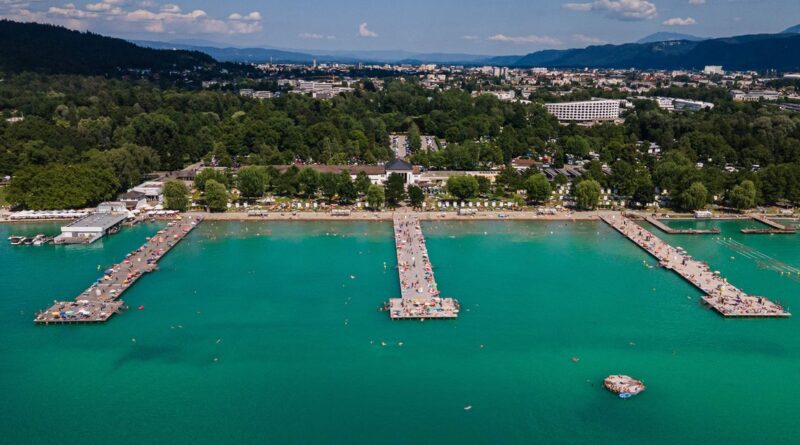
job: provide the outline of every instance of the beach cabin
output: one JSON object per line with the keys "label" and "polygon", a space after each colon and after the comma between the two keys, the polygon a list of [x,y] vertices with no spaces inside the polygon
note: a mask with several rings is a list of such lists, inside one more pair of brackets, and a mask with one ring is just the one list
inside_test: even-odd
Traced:
{"label": "beach cabin", "polygon": [[711,211],[705,210],[696,210],[694,213],[694,217],[697,219],[705,219],[712,218],[713,215]]}

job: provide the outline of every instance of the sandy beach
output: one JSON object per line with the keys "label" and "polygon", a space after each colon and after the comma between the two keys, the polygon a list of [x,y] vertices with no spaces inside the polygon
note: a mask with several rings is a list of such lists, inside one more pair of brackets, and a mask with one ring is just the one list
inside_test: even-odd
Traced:
{"label": "sandy beach", "polygon": [[334,215],[328,212],[299,211],[295,212],[280,211],[270,212],[263,216],[251,216],[244,212],[209,213],[203,212],[191,212],[186,215],[199,215],[210,221],[244,221],[277,220],[317,221],[323,220],[384,221],[391,221],[395,214],[413,216],[423,220],[553,220],[560,221],[581,220],[598,220],[600,215],[609,211],[573,212],[564,212],[551,215],[539,214],[535,211],[480,212],[467,216],[462,216],[453,211],[448,212],[414,211],[403,207],[395,211],[381,211],[377,212],[363,211],[351,211],[349,215]]}

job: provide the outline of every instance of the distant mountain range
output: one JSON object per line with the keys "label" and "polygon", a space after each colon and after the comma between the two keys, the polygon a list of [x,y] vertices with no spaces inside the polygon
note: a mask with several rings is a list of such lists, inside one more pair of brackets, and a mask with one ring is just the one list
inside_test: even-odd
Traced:
{"label": "distant mountain range", "polygon": [[687,34],[670,32],[657,32],[640,39],[635,42],[640,44],[649,43],[669,41],[683,40],[692,41],[699,41],[707,39],[705,38],[691,35]]}
{"label": "distant mountain range", "polygon": [[331,62],[348,63],[406,63],[469,64],[484,60],[491,56],[451,53],[419,53],[397,50],[369,51],[354,51],[316,50],[307,52],[292,50],[262,47],[236,47],[203,40],[204,45],[193,44],[186,41],[180,41],[162,42],[156,41],[134,40],[133,43],[145,47],[161,49],[176,49],[200,51],[210,55],[218,61],[227,62],[264,63],[268,62],[281,63],[310,63],[315,60],[321,63]]}
{"label": "distant mountain range", "polygon": [[318,62],[362,63],[403,63],[416,64],[425,63],[471,65],[491,65],[519,67],[680,69],[701,68],[706,65],[722,65],[733,70],[760,70],[767,69],[792,70],[800,68],[800,42],[793,30],[800,32],[800,24],[779,34],[762,34],[710,39],[686,34],[661,32],[647,36],[634,43],[615,45],[600,45],[564,50],[545,50],[523,55],[515,55],[492,57],[479,55],[438,53],[415,53],[403,51],[299,51],[269,48],[245,48],[189,45],[185,43],[137,41],[140,45],[156,48],[169,48],[202,51],[221,61],[242,62],[311,63],[314,59]]}
{"label": "distant mountain range", "polygon": [[619,45],[599,45],[576,49],[539,51],[525,55],[491,57],[482,55],[393,51],[299,51],[271,48],[248,48],[217,46],[215,42],[200,40],[168,42],[138,41],[134,43],[91,33],[74,31],[58,26],[0,20],[0,70],[9,72],[32,71],[52,73],[111,74],[123,69],[138,68],[160,70],[191,68],[197,66],[212,66],[220,62],[240,62],[253,63],[266,62],[311,63],[315,58],[318,62],[365,63],[424,63],[470,65],[488,65],[518,67],[678,69],[701,68],[706,65],[721,65],[730,70],[800,70],[800,25],[790,28],[779,34],[763,34],[707,39],[674,33],[658,33],[641,39],[646,43],[631,43]]}
{"label": "distant mountain range", "polygon": [[[526,55],[508,65],[515,67],[594,68],[682,69],[695,69],[710,65],[721,65],[730,70],[757,70],[774,69],[783,71],[800,69],[800,34],[783,33],[751,35],[693,41],[683,40],[635,44],[591,46],[583,49],[553,50],[540,51]],[[500,58],[499,61],[507,63],[509,58]]]}
{"label": "distant mountain range", "polygon": [[120,69],[137,68],[157,70],[181,69],[199,66],[210,66],[218,64],[215,60],[205,53],[194,51],[162,51],[138,46],[125,40],[107,37],[87,32],[79,32],[56,26],[33,23],[22,23],[5,20],[0,20],[0,39],[3,43],[0,47],[0,70],[8,72],[32,71],[46,73],[92,74],[107,74],[116,73]]}
{"label": "distant mountain range", "polygon": [[788,28],[781,32],[784,33],[800,33],[800,24],[793,26]]}

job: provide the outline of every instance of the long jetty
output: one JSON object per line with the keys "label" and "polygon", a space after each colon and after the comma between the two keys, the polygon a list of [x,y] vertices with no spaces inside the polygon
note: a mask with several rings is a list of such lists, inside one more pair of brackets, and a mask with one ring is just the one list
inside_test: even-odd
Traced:
{"label": "long jetty", "polygon": [[719,234],[720,232],[719,228],[707,229],[675,229],[663,223],[655,217],[651,216],[647,216],[645,219],[647,222],[656,227],[662,231],[668,234],[686,234],[690,235],[707,234]]}
{"label": "long jetty", "polygon": [[703,302],[725,317],[788,317],[792,315],[781,306],[763,297],[750,296],[730,284],[716,272],[712,272],[706,264],[691,258],[687,253],[666,243],[633,221],[621,215],[602,215],[601,219],[660,261],[661,266],[672,270],[706,294],[702,298]]}
{"label": "long jetty", "polygon": [[742,233],[747,234],[795,234],[797,231],[793,227],[789,227],[761,215],[753,215],[752,219],[770,227],[768,228],[745,228],[741,230]]}
{"label": "long jetty", "polygon": [[146,273],[154,271],[159,260],[176,245],[203,220],[199,216],[169,222],[166,227],[158,232],[143,245],[127,255],[123,261],[106,270],[103,277],[95,282],[72,301],[55,301],[51,307],[36,314],[34,322],[40,324],[98,323],[107,321],[113,314],[121,312],[125,303],[120,299],[123,293]]}
{"label": "long jetty", "polygon": [[455,299],[441,297],[436,282],[418,217],[410,215],[395,215],[393,221],[401,296],[400,298],[391,298],[384,308],[389,310],[391,319],[457,318],[459,311],[459,304]]}

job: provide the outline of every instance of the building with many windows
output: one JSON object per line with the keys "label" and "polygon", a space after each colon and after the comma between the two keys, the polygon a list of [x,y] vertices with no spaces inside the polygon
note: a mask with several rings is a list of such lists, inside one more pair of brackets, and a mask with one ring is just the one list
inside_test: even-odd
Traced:
{"label": "building with many windows", "polygon": [[592,100],[590,101],[554,103],[548,103],[544,105],[550,113],[557,117],[559,121],[595,121],[614,120],[618,118],[620,106],[619,100]]}

